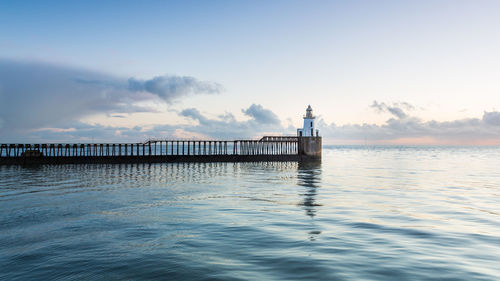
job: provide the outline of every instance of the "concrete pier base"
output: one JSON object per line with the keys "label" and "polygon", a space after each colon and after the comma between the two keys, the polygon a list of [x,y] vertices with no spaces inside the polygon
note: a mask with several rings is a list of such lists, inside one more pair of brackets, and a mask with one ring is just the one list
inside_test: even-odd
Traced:
{"label": "concrete pier base", "polygon": [[301,160],[306,160],[304,161],[313,160],[321,160],[322,152],[322,137],[317,136],[315,137],[299,137],[298,144],[299,142],[299,155]]}

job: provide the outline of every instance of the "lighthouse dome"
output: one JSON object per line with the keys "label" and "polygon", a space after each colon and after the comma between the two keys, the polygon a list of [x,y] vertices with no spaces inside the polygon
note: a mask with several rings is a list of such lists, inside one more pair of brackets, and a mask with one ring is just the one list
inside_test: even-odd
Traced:
{"label": "lighthouse dome", "polygon": [[312,111],[313,111],[311,106],[309,104],[306,110],[306,118],[313,118]]}

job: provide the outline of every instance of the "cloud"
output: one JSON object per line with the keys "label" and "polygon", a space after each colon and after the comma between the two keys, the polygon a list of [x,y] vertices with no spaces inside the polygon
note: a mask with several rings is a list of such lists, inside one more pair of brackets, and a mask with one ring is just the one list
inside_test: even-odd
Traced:
{"label": "cloud", "polygon": [[378,101],[373,101],[372,105],[369,107],[371,107],[377,110],[377,112],[388,112],[396,117],[400,119],[406,118],[408,116],[406,112],[403,110],[413,110],[414,108],[415,107],[410,104],[405,102],[399,103],[394,103],[390,106],[383,102],[381,103],[376,102]]}
{"label": "cloud", "polygon": [[144,105],[151,101],[169,103],[186,95],[219,93],[223,88],[219,84],[198,80],[192,77],[178,76],[158,76],[150,80],[142,80],[122,78],[103,73],[72,67],[62,66],[38,62],[25,62],[0,59],[0,133],[16,130],[20,131],[48,127],[55,127],[74,123],[86,116],[103,113],[117,116],[124,113],[145,112],[156,112],[157,109]]}
{"label": "cloud", "polygon": [[[289,125],[285,128],[276,114],[258,104],[253,104],[241,110],[249,119],[242,121],[237,120],[232,113],[223,113],[214,118],[208,117],[195,108],[188,108],[179,112],[169,110],[195,122],[190,124],[168,125],[150,125],[146,128],[132,128],[85,124],[79,121],[83,117],[100,112],[118,118],[134,112],[154,112],[156,109],[143,105],[151,101],[170,103],[187,95],[219,93],[223,89],[219,84],[182,76],[157,76],[150,80],[126,79],[106,74],[74,68],[41,63],[0,60],[0,131],[1,141],[37,142],[52,141],[70,142],[99,141],[124,141],[137,142],[152,137],[177,138],[183,133],[187,137],[223,139],[252,138],[270,134],[295,134],[295,128]],[[484,112],[482,118],[469,118],[443,122],[434,120],[424,121],[410,114],[416,107],[406,102],[389,103],[373,101],[370,107],[381,113],[388,113],[392,116],[382,125],[364,123],[343,125],[329,124],[322,119],[318,120],[317,126],[324,138],[324,142],[348,143],[402,143],[411,139],[415,144],[423,139],[445,144],[474,144],[491,143],[500,144],[500,111]]]}
{"label": "cloud", "polygon": [[179,115],[198,121],[198,125],[183,127],[183,130],[193,133],[197,133],[202,134],[211,138],[222,138],[226,139],[243,138],[252,138],[262,136],[265,134],[282,134],[286,132],[279,119],[275,113],[268,109],[263,108],[261,105],[253,104],[246,109],[242,109],[242,112],[251,119],[244,121],[237,121],[233,115],[229,113],[219,115],[217,119],[212,119],[208,118],[199,112],[197,109],[193,108],[186,109],[180,112]]}
{"label": "cloud", "polygon": [[196,120],[201,124],[206,124],[208,123],[206,118],[195,108],[188,108],[190,109],[185,109],[180,112],[179,115],[190,118]]}
{"label": "cloud", "polygon": [[[289,126],[284,127],[273,112],[257,104],[254,104],[241,110],[247,113],[250,119],[241,121],[236,119],[232,113],[221,114],[214,118],[208,117],[195,108],[188,108],[178,112],[179,116],[195,121],[195,124],[164,125],[153,125],[146,128],[136,127],[132,128],[116,127],[78,123],[70,126],[40,129],[30,135],[35,139],[44,139],[52,141],[120,141],[139,142],[153,137],[175,139],[179,138],[234,139],[257,138],[264,135],[295,135],[295,128]],[[324,143],[357,144],[389,144],[393,143],[408,144],[500,144],[500,112],[484,112],[482,118],[471,118],[442,122],[433,120],[428,122],[408,115],[403,118],[389,118],[383,125],[369,124],[350,124],[338,126],[334,123],[328,124],[322,119],[318,120],[317,126],[324,139]]]}
{"label": "cloud", "polygon": [[26,143],[54,142],[141,142],[151,138],[178,139],[242,139],[257,138],[267,134],[275,135],[286,134],[287,130],[278,122],[273,117],[267,122],[263,122],[262,115],[257,113],[262,112],[266,112],[268,116],[276,116],[273,112],[258,105],[254,104],[248,108],[242,110],[255,113],[249,120],[239,121],[230,113],[221,114],[214,118],[209,118],[201,113],[197,108],[189,108],[178,112],[179,116],[185,117],[198,123],[196,124],[160,125],[152,125],[145,127],[135,127],[131,128],[115,126],[108,126],[97,124],[93,125],[84,123],[77,121],[67,124],[55,127],[46,127],[32,130],[28,133],[24,132],[20,133],[12,132],[2,136],[2,142],[28,142]]}
{"label": "cloud", "polygon": [[402,108],[397,105],[389,106],[387,104],[383,103],[378,103],[377,101],[373,101],[372,105],[370,107],[374,108],[375,109],[379,112],[388,112],[400,119],[406,118],[408,115],[404,112]]}
{"label": "cloud", "polygon": [[493,126],[500,126],[500,113],[498,112],[487,112],[485,111],[482,119],[485,123],[490,125]]}
{"label": "cloud", "polygon": [[417,144],[424,140],[428,143],[433,144],[500,144],[500,112],[484,112],[482,118],[468,118],[442,122],[433,120],[429,121],[424,121],[419,118],[404,114],[404,116],[393,113],[387,109],[390,112],[397,118],[390,118],[383,125],[367,124],[350,124],[339,126],[334,123],[328,124],[321,120],[319,122],[319,127],[322,131],[323,136],[328,139],[343,143],[361,143],[365,142],[382,143],[412,143]]}
{"label": "cloud", "polygon": [[187,76],[158,76],[148,80],[139,80],[131,77],[128,81],[128,87],[130,91],[148,92],[156,95],[170,103],[179,97],[194,94],[199,94],[203,93],[208,94],[216,94],[223,91],[222,85],[214,82],[200,81],[195,78]]}
{"label": "cloud", "polygon": [[12,132],[5,136],[2,136],[2,142],[9,142],[13,143],[17,142],[38,143],[50,142],[51,143],[58,142],[62,143],[111,142],[131,143],[142,142],[151,138],[158,138],[162,137],[169,138],[173,138],[179,127],[170,125],[162,125],[152,126],[148,128],[135,127],[131,128],[118,126],[107,126],[99,124],[88,124],[76,121],[70,124],[58,127],[48,127],[29,131],[29,133],[18,133]]}
{"label": "cloud", "polygon": [[[33,131],[29,134],[11,135],[9,139],[3,135],[3,141],[40,142],[50,141],[55,142],[109,142],[113,141],[122,142],[139,142],[152,138],[176,139],[181,138],[214,139],[237,139],[254,138],[266,135],[295,135],[295,128],[289,126],[285,127],[270,118],[271,122],[264,122],[260,114],[249,115],[249,120],[239,121],[230,113],[219,114],[215,119],[208,117],[195,108],[188,108],[177,113],[180,115],[196,122],[196,124],[162,125],[152,125],[144,128],[140,127],[129,128],[86,124],[79,122],[64,126],[44,128]],[[334,123],[328,124],[322,119],[318,120],[317,126],[324,139],[324,143],[355,144],[486,144],[500,144],[500,111],[484,112],[482,118],[469,118],[444,122],[436,121],[424,121],[418,118],[410,116],[403,118],[389,118],[383,125],[369,124],[350,124],[338,126]],[[253,112],[258,108],[262,112],[271,111],[258,105],[251,105],[242,112]]]}
{"label": "cloud", "polygon": [[276,114],[274,114],[271,110],[265,109],[260,105],[254,104],[253,104],[247,109],[243,109],[242,112],[246,115],[252,118],[257,122],[261,123],[262,124],[280,124],[280,121]]}

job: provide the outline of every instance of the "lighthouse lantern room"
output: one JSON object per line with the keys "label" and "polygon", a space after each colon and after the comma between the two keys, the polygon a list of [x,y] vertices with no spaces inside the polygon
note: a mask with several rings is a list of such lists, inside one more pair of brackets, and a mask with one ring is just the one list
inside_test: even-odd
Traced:
{"label": "lighthouse lantern room", "polygon": [[313,111],[310,105],[309,105],[306,110],[306,114],[303,118],[304,120],[304,124],[302,129],[297,129],[297,135],[300,136],[308,137],[319,136],[319,131],[315,129],[315,117],[312,112]]}

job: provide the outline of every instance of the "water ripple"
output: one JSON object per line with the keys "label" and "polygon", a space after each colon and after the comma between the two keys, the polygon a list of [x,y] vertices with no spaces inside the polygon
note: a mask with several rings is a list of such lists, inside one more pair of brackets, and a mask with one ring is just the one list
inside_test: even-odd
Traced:
{"label": "water ripple", "polygon": [[0,166],[0,280],[50,279],[93,280],[99,279],[192,280],[494,280],[500,279],[500,222],[498,218],[500,201],[500,149],[468,147],[338,147],[325,148],[322,163],[204,163],[40,166],[36,167]]}

